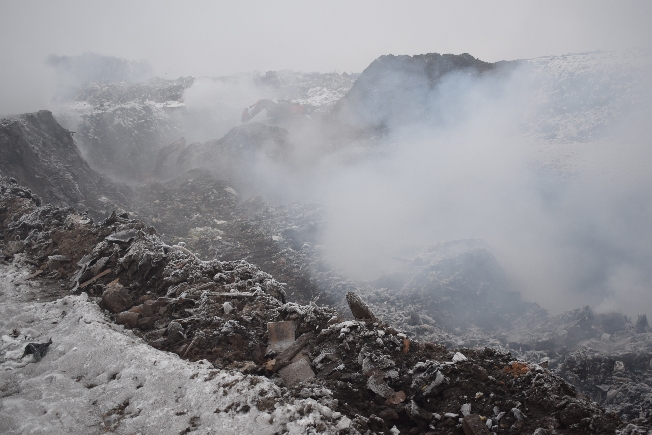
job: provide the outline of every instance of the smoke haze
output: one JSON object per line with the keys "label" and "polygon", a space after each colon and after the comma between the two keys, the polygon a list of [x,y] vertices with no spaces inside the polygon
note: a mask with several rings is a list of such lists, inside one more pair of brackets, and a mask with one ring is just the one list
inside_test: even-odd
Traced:
{"label": "smoke haze", "polygon": [[[527,63],[502,76],[447,75],[428,96],[427,111],[438,114],[436,123],[393,123],[384,139],[333,147],[328,139],[336,133],[321,125],[295,125],[289,129],[290,155],[282,162],[260,155],[255,164],[249,192],[274,202],[319,201],[330,211],[323,240],[330,262],[354,279],[373,279],[399,267],[396,257],[409,248],[453,240],[485,239],[523,296],[555,312],[589,303],[603,310],[622,310],[631,316],[640,311],[652,312],[652,230],[652,179],[646,163],[650,161],[650,84],[637,75],[592,75],[573,72],[562,81],[553,68],[542,72]],[[239,72],[292,69],[307,71],[361,71],[380,54],[467,53],[485,61],[511,60],[575,52],[650,48],[652,5],[646,2],[564,2],[476,3],[472,2],[395,4],[318,2],[310,6],[300,2],[242,2],[237,4],[134,2],[97,3],[71,2],[5,2],[0,8],[2,68],[0,72],[0,115],[55,107],[53,98],[66,98],[85,80],[140,81],[155,75],[170,79],[180,76],[200,77],[184,93],[185,109],[174,118],[188,142],[218,139],[239,123],[240,110],[259,99],[277,97],[246,73],[228,81]],[[643,49],[636,57],[649,56]]]}

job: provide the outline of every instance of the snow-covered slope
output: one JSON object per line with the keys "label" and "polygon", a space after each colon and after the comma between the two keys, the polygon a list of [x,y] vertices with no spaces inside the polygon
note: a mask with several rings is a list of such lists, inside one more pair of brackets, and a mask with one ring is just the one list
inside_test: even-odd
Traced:
{"label": "snow-covered slope", "polygon": [[[168,434],[189,432],[207,434],[335,433],[338,427],[348,427],[348,420],[313,399],[281,398],[279,388],[265,377],[246,375],[238,371],[216,370],[206,360],[193,363],[183,360],[174,354],[154,349],[129,331],[112,323],[86,294],[41,300],[46,294],[61,294],[52,282],[38,282],[27,280],[30,270],[18,259],[13,265],[0,265],[0,416],[0,434],[95,434],[109,432],[125,434]],[[47,354],[37,363],[31,355],[21,359],[26,342],[46,342],[50,337],[52,342]],[[271,400],[272,408],[260,405]]]}
{"label": "snow-covered slope", "polygon": [[596,52],[549,56],[526,60],[532,68],[533,87],[532,103],[526,115],[526,127],[534,137],[555,143],[587,142],[598,139],[609,133],[609,128],[639,106],[646,99],[644,83],[652,61],[648,52],[637,49],[617,52]]}

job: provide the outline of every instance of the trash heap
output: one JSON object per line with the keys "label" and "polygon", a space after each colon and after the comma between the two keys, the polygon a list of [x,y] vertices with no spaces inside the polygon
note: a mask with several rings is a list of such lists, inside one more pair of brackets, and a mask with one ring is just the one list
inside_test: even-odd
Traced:
{"label": "trash heap", "polygon": [[[67,291],[89,293],[106,311],[106,315],[135,333],[153,346],[191,360],[205,360],[218,369],[234,370],[271,379],[281,389],[280,397],[311,398],[319,405],[347,416],[338,423],[339,433],[469,433],[612,433],[625,426],[615,413],[608,413],[544,366],[516,360],[510,354],[490,349],[448,349],[438,344],[416,341],[380,320],[358,295],[349,292],[345,297],[354,320],[345,320],[332,309],[286,302],[283,286],[266,273],[244,261],[203,261],[181,244],[169,245],[160,240],[154,229],[136,220],[114,214],[98,223],[69,209],[37,205],[30,191],[3,177],[0,181],[0,223],[4,262],[21,255],[36,267],[31,279],[58,279]],[[282,403],[279,397],[261,397],[255,406],[272,411]],[[220,410],[224,412],[249,412],[245,408]]]}

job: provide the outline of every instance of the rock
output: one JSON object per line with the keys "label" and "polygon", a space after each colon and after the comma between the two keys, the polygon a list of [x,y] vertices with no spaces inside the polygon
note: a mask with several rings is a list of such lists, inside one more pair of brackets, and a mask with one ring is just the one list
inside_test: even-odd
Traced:
{"label": "rock", "polygon": [[129,309],[133,304],[131,299],[126,289],[120,284],[116,282],[112,282],[107,287],[102,296],[102,305],[112,313],[118,313]]}
{"label": "rock", "polygon": [[559,418],[562,424],[569,426],[575,424],[579,422],[586,417],[590,417],[591,413],[587,409],[582,407],[580,404],[573,402],[566,406],[560,414]]}
{"label": "rock", "polygon": [[346,299],[353,315],[356,319],[363,320],[377,321],[376,317],[368,306],[362,300],[358,295],[352,292],[348,292],[346,295]]}
{"label": "rock", "polygon": [[174,343],[182,340],[186,338],[182,325],[176,321],[172,321],[168,326],[167,330],[168,336],[169,341]]}
{"label": "rock", "polygon": [[138,320],[138,328],[142,330],[149,330],[154,328],[154,326],[156,319],[155,317],[143,317],[141,316]]}
{"label": "rock", "polygon": [[4,249],[2,250],[2,254],[7,257],[10,257],[19,252],[23,249],[24,245],[24,243],[21,239],[17,241],[9,241]]}
{"label": "rock", "polygon": [[471,414],[471,404],[467,403],[462,405],[460,410],[461,414],[465,417]]}
{"label": "rock", "polygon": [[490,433],[486,425],[482,420],[478,414],[470,414],[464,417],[462,428],[465,434],[466,435],[480,435],[485,434],[489,435]]}
{"label": "rock", "polygon": [[116,318],[116,323],[120,324],[124,324],[126,326],[130,328],[134,328],[138,327],[138,321],[142,314],[135,312],[129,311],[125,311],[118,314]]}
{"label": "rock", "polygon": [[458,352],[456,352],[452,359],[453,362],[455,363],[467,361],[467,358],[462,353]]}
{"label": "rock", "polygon": [[379,417],[383,419],[386,423],[390,423],[391,422],[396,421],[399,419],[399,415],[394,409],[388,408],[378,414]]}
{"label": "rock", "polygon": [[292,385],[315,377],[315,374],[311,368],[307,360],[303,358],[301,358],[296,361],[290,364],[283,368],[278,372],[281,377],[285,381],[287,385]]}
{"label": "rock", "polygon": [[136,237],[139,232],[135,229],[130,229],[128,230],[120,231],[110,235],[104,239],[108,241],[113,243],[126,244],[124,245],[131,243]]}
{"label": "rock", "polygon": [[146,300],[142,305],[142,312],[144,316],[151,316],[155,314],[155,301],[150,299],[151,300]]}
{"label": "rock", "polygon": [[63,266],[63,264],[70,262],[70,259],[63,255],[51,255],[53,256],[48,256],[48,260],[47,263],[48,267],[50,270],[54,270],[58,269]]}
{"label": "rock", "polygon": [[224,313],[228,315],[229,314],[234,310],[234,309],[233,305],[230,302],[226,301],[228,302],[224,302],[223,307]]}

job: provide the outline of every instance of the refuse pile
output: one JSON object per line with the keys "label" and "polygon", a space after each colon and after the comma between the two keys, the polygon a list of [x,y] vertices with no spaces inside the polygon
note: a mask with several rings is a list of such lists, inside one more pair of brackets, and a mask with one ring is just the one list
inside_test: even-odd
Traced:
{"label": "refuse pile", "polygon": [[[510,354],[488,349],[447,349],[440,345],[416,341],[381,321],[357,294],[348,293],[345,298],[355,320],[343,320],[333,309],[286,302],[282,284],[246,261],[203,261],[182,245],[164,244],[153,228],[126,215],[113,215],[98,223],[69,209],[38,205],[29,190],[4,177],[0,181],[0,226],[5,262],[18,255],[30,260],[45,279],[58,279],[74,292],[84,291],[94,298],[116,322],[130,328],[153,346],[176,353],[189,360],[205,359],[216,367],[266,376],[279,386],[282,396],[314,399],[315,406],[325,406],[348,417],[337,424],[341,433],[609,433],[626,426],[615,414],[607,412],[543,366],[515,360]],[[281,400],[262,396],[255,407],[273,410]],[[219,410],[246,413],[249,408]]]}
{"label": "refuse pile", "polygon": [[337,102],[330,115],[331,119],[342,128],[347,129],[354,134],[383,134],[391,128],[417,122],[438,123],[445,119],[444,112],[453,101],[448,101],[439,108],[436,103],[446,97],[435,92],[435,88],[446,77],[469,75],[476,77],[490,73],[497,74],[510,70],[517,63],[507,62],[488,63],[475,58],[467,53],[461,55],[430,53],[421,55],[410,56],[404,55],[399,56],[389,55],[382,56],[373,61],[363,72],[347,94]]}
{"label": "refuse pile", "polygon": [[264,159],[281,164],[287,161],[290,148],[290,144],[287,138],[289,131],[277,126],[269,126],[255,121],[232,128],[222,139],[199,143],[192,143],[181,152],[177,160],[176,169],[177,173],[196,168],[206,168],[214,172],[218,178],[229,181],[238,189],[248,188],[249,191],[258,186],[250,184],[258,179],[255,172],[260,161]]}
{"label": "refuse pile", "polygon": [[35,194],[47,203],[62,206],[71,206],[90,211],[96,218],[103,214],[125,206],[129,192],[128,188],[115,183],[92,169],[79,153],[73,138],[74,133],[64,128],[57,122],[50,111],[42,111],[0,119],[0,175],[14,178],[23,185],[28,185]]}
{"label": "refuse pile", "polygon": [[[55,111],[57,119],[68,128],[77,132],[76,138],[89,164],[94,168],[117,179],[135,182],[141,182],[151,177],[158,150],[183,136],[194,142],[222,136],[236,124],[244,107],[255,102],[255,98],[269,97],[292,100],[312,107],[317,115],[324,115],[353,85],[356,75],[329,73],[303,73],[291,71],[270,71],[262,75],[258,73],[209,78],[181,77],[172,81],[157,77],[142,82],[92,80],[79,83],[74,94],[57,104]],[[190,93],[190,107],[185,101]]]}

